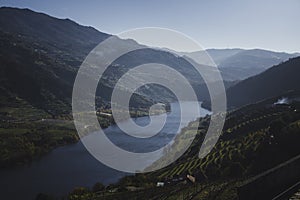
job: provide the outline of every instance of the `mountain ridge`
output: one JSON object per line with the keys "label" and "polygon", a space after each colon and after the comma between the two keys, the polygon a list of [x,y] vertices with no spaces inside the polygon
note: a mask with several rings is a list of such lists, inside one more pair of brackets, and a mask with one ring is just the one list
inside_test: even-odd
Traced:
{"label": "mountain ridge", "polygon": [[300,87],[298,83],[298,76],[300,72],[300,57],[295,57],[297,58],[292,58],[287,61],[274,66],[259,74],[242,81],[231,87],[227,89],[228,105],[236,107],[257,102],[258,101],[280,95],[290,91],[300,91]]}
{"label": "mountain ridge", "polygon": [[206,53],[211,57],[213,61],[218,67],[222,75],[224,80],[231,81],[243,80],[249,77],[256,75],[273,66],[294,57],[300,56],[300,53],[293,53],[291,54],[283,52],[279,52],[261,49],[246,49],[234,48],[230,49],[206,49],[205,51],[191,52],[187,53],[181,52],[178,54],[187,56],[193,59],[198,63],[207,64],[209,65],[212,61],[205,59]]}

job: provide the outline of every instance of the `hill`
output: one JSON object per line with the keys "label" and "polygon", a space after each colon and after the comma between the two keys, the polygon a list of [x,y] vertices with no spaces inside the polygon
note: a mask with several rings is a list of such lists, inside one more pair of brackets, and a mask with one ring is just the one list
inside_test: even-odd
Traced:
{"label": "hill", "polygon": [[[91,27],[82,26],[68,19],[58,19],[42,13],[37,13],[28,9],[21,9],[4,7],[0,9],[0,55],[1,73],[0,77],[1,85],[1,95],[13,98],[17,97],[25,101],[34,107],[41,109],[53,116],[58,116],[64,114],[69,114],[71,110],[70,104],[73,84],[78,69],[84,59],[92,49],[102,41],[111,35],[103,33]],[[107,92],[102,94],[97,99],[99,105],[105,105],[109,100],[109,94],[114,86],[109,80],[98,87]],[[151,100],[139,95],[135,95],[133,99],[134,105],[141,106],[139,105],[150,106]],[[110,80],[115,80],[113,75],[119,73],[115,71],[108,75]],[[131,41],[121,41],[127,45],[138,45]],[[5,104],[10,102],[1,102]]]}
{"label": "hill", "polygon": [[282,52],[276,52],[259,49],[253,49],[241,51],[223,60],[219,64],[220,70],[230,74],[234,77],[241,79],[241,80],[258,74],[275,65],[288,60],[290,58],[296,57],[300,54],[290,54]]}
{"label": "hill", "polygon": [[[77,72],[82,62],[93,48],[111,35],[98,31],[93,28],[80,25],[68,19],[59,19],[27,9],[1,7],[0,12],[0,133],[1,142],[0,167],[12,165],[29,161],[36,156],[48,151],[57,146],[77,141],[78,139],[72,123],[71,100],[73,85]],[[177,57],[169,52],[147,48],[131,40],[125,40],[117,39],[118,45],[125,47],[139,46],[145,49],[135,51],[120,57],[110,66],[100,81],[96,94],[96,110],[110,113],[110,99],[111,93],[118,79],[131,68],[141,64],[159,62],[170,66],[183,73],[194,86],[204,90],[203,82],[191,64],[181,57]],[[174,95],[170,91],[156,85],[149,87],[144,87],[133,95],[130,102],[131,108],[141,112],[132,112],[133,115],[143,115],[148,114],[148,108],[155,102],[164,102],[175,101]],[[106,127],[113,122],[111,117],[99,115],[99,120],[102,127]],[[174,77],[173,84],[179,84]],[[127,92],[125,86],[121,92]],[[14,148],[17,143],[19,148]],[[107,49],[112,52],[115,49]],[[138,81],[133,77],[132,81]]]}
{"label": "hill", "polygon": [[[199,159],[198,154],[210,121],[210,117],[199,118],[199,123],[192,122],[177,135],[173,144],[174,148],[180,148],[181,144],[192,135],[191,131],[197,130],[197,134],[191,145],[187,150],[180,158],[170,165],[159,170],[145,174],[137,174],[133,176],[123,178],[116,184],[109,185],[107,190],[96,192],[81,188],[81,194],[76,190],[69,194],[69,199],[75,199],[79,196],[83,199],[87,199],[91,198],[98,199],[128,199],[135,198],[160,199],[221,199],[225,200],[238,199],[237,187],[248,180],[252,177],[294,157],[300,153],[298,146],[300,125],[300,114],[299,110],[300,106],[298,93],[297,98],[293,100],[288,104],[274,104],[277,100],[277,98],[268,99],[259,103],[248,105],[233,111],[227,114],[224,128],[221,136],[211,152],[203,158]],[[172,158],[172,154],[167,157],[162,157],[156,164],[162,164]],[[186,175],[191,175],[195,178],[195,182],[191,182]],[[163,182],[163,187],[157,187],[156,182]],[[175,150],[174,157],[178,153]]]}
{"label": "hill", "polygon": [[[207,49],[206,51],[211,57],[219,68],[222,74],[224,80],[229,81],[242,80],[247,78],[258,74],[275,65],[288,60],[290,58],[296,57],[300,55],[299,53],[290,54],[282,52],[276,52],[260,49],[251,49],[247,50],[243,49]],[[181,55],[185,55],[193,59],[198,63],[205,64],[209,64],[209,61],[205,61],[205,52],[201,51],[197,51],[199,52],[180,53]]]}
{"label": "hill", "polygon": [[[111,35],[100,32],[93,28],[80,25],[68,19],[58,19],[42,13],[37,13],[28,9],[22,9],[2,7],[0,10],[0,23],[1,49],[0,55],[1,73],[0,77],[3,94],[9,95],[23,99],[33,106],[44,110],[52,115],[58,115],[70,112],[70,102],[73,84],[77,71],[83,60],[94,47],[102,41],[111,36]],[[141,64],[152,62],[165,64],[172,67],[183,74],[196,88],[200,97],[202,92],[207,93],[207,89],[203,85],[203,81],[191,64],[184,59],[180,57],[175,56],[169,52],[148,48],[139,44],[132,40],[123,40],[119,39],[118,45],[126,46],[137,46],[145,48],[122,56],[113,63],[99,84],[97,93],[100,106],[110,101],[110,95],[118,79],[131,68]],[[160,101],[165,102],[174,101],[175,97],[167,89],[153,85],[147,89],[143,88],[137,92],[133,99],[133,105],[146,107],[154,101]],[[108,49],[109,52],[115,49]],[[206,67],[208,71],[212,69]]]}
{"label": "hill", "polygon": [[258,75],[254,76],[242,81],[231,87],[227,90],[228,106],[231,107],[236,107],[248,104],[254,103],[261,100],[273,97],[283,95],[288,92],[300,90],[299,80],[298,76],[300,72],[300,57],[289,59],[289,60],[273,67]]}
{"label": "hill", "polygon": [[2,32],[14,34],[23,40],[39,43],[41,43],[51,50],[60,49],[62,54],[61,57],[68,57],[68,55],[77,58],[81,62],[84,57],[90,51],[100,42],[109,37],[111,35],[100,32],[95,29],[94,28],[80,25],[69,19],[59,19],[42,13],[38,13],[28,9],[22,9],[6,7],[0,7],[0,29]]}
{"label": "hill", "polygon": [[[79,141],[73,125],[71,111],[71,99],[73,84],[78,68],[87,54],[100,42],[110,35],[102,33],[90,27],[81,26],[67,19],[57,19],[44,14],[34,12],[27,9],[5,8],[0,8],[0,130],[0,145],[1,149],[0,156],[0,167],[6,167],[31,161],[34,158],[58,146]],[[142,106],[146,107],[152,105],[152,101],[140,95],[134,95],[132,99],[136,107]],[[103,95],[96,98],[96,104],[99,109],[107,107],[107,97]],[[99,116],[99,121],[102,127],[106,127],[112,123],[111,118]],[[103,85],[102,89],[106,91],[112,91],[111,87]]]}
{"label": "hill", "polygon": [[[236,54],[245,50],[237,48],[235,48],[233,49],[206,49],[206,51],[211,57],[214,61],[216,65],[218,65],[223,61]],[[197,51],[193,52],[183,52],[180,54],[185,55],[195,60],[196,62],[204,64],[203,62],[205,62],[204,57],[205,56],[204,51]],[[206,64],[208,64],[207,62]]]}

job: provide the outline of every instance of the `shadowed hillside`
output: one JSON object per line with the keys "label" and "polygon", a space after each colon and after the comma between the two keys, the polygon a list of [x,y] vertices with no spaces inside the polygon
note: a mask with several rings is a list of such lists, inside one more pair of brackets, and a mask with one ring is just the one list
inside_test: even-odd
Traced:
{"label": "shadowed hillside", "polygon": [[300,90],[299,80],[300,68],[300,57],[297,57],[275,66],[256,76],[252,77],[240,82],[227,90],[228,105],[236,107],[256,102],[268,98],[274,97],[292,91],[296,91]]}

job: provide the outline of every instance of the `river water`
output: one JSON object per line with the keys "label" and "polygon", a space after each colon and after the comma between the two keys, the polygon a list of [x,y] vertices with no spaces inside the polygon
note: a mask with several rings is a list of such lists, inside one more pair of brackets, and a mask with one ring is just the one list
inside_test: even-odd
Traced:
{"label": "river water", "polygon": [[[0,170],[0,177],[1,199],[15,199],[30,200],[34,199],[38,193],[43,193],[52,194],[56,196],[64,195],[71,191],[74,187],[81,186],[92,187],[96,182],[100,182],[106,184],[117,182],[121,178],[129,174],[112,169],[97,161],[94,157],[90,155],[81,142],[57,148],[44,156],[28,165],[11,169]],[[189,114],[185,119],[180,120],[180,107],[179,103],[171,103],[171,112],[167,114],[167,118],[165,126],[156,136],[149,138],[134,138],[123,133],[115,124],[105,129],[105,133],[113,143],[126,150],[137,152],[146,152],[155,150],[162,147],[171,141],[181,128],[185,127],[189,122],[194,120],[199,117],[209,114],[210,112],[200,107],[200,116],[196,108],[200,104],[197,102],[184,102],[186,110]],[[140,117],[135,119],[135,122],[140,125],[147,125],[149,122],[149,117]],[[96,136],[96,132],[87,136],[87,139],[92,141]],[[121,123],[128,123],[127,120]]]}

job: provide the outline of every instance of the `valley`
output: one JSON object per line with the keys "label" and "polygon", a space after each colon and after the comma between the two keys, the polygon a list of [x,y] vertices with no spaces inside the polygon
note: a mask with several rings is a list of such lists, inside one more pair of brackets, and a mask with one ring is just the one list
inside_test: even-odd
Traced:
{"label": "valley", "polygon": [[[131,39],[122,39],[112,34],[102,32],[91,26],[84,26],[69,18],[53,16],[26,8],[0,7],[0,177],[1,199],[46,200],[111,200],[122,199],[205,200],[248,200],[253,195],[260,199],[268,199],[282,194],[285,199],[299,199],[298,185],[294,185],[295,180],[299,181],[298,173],[294,172],[298,167],[300,133],[300,53],[275,51],[258,48],[211,48],[201,51],[178,51],[165,47],[157,47],[148,46]],[[181,156],[169,165],[155,171],[144,173],[128,173],[115,170],[98,161],[84,145],[84,141],[89,141],[93,145],[99,145],[99,130],[92,132],[88,123],[83,127],[87,134],[80,138],[74,124],[72,105],[73,86],[78,72],[85,59],[98,44],[111,37],[115,38],[116,46],[122,49],[137,49],[120,56],[111,63],[99,79],[95,94],[82,93],[86,95],[95,95],[94,102],[89,104],[85,98],[80,103],[84,106],[92,107],[92,111],[75,113],[84,116],[91,113],[95,115],[106,137],[116,146],[131,153],[152,152],[164,147],[164,152],[155,160],[146,160],[149,170],[156,165],[163,166],[178,157],[187,140],[192,143]],[[128,85],[140,84],[144,81],[140,77],[131,75],[128,82],[117,88],[118,81],[128,72],[136,67],[148,63],[149,71],[156,70],[154,63],[168,66],[183,76],[194,90],[197,101],[193,103],[187,95],[181,102],[168,87],[153,83],[144,85],[133,91]],[[111,102],[114,90],[118,92],[118,99],[131,94],[128,108],[121,105],[116,105],[118,113],[124,113],[128,109],[131,119],[123,118],[121,123],[130,126],[130,120],[144,128],[153,121],[157,127],[160,121],[151,120],[166,114],[166,122],[158,134],[148,138],[135,138],[118,126],[113,116],[112,107],[119,103]],[[210,96],[207,84],[212,88],[217,87],[220,83],[225,86],[227,102],[227,112],[211,113]],[[217,116],[226,116],[220,138],[213,134],[206,138],[211,119]],[[163,71],[157,71],[184,95],[181,83],[176,77]],[[212,78],[206,83],[195,67],[196,66]],[[95,72],[89,71],[84,75],[89,84]],[[207,155],[200,158],[199,153],[202,145],[207,145],[204,151]],[[118,51],[111,45],[104,49],[113,54]],[[165,108],[149,111],[155,103]],[[222,75],[222,82],[212,76],[218,72]],[[219,140],[209,153],[209,148],[215,139]],[[106,151],[111,158],[115,158],[114,152]],[[166,154],[171,147],[176,150],[170,154]],[[269,191],[272,183],[277,190]],[[101,51],[94,51],[95,55],[103,55]],[[147,136],[148,131],[138,133]],[[215,100],[222,99],[219,93]],[[184,118],[181,112],[189,113]],[[147,77],[155,76],[148,72]],[[185,110],[180,110],[183,103]],[[136,132],[130,128],[130,133]]]}

